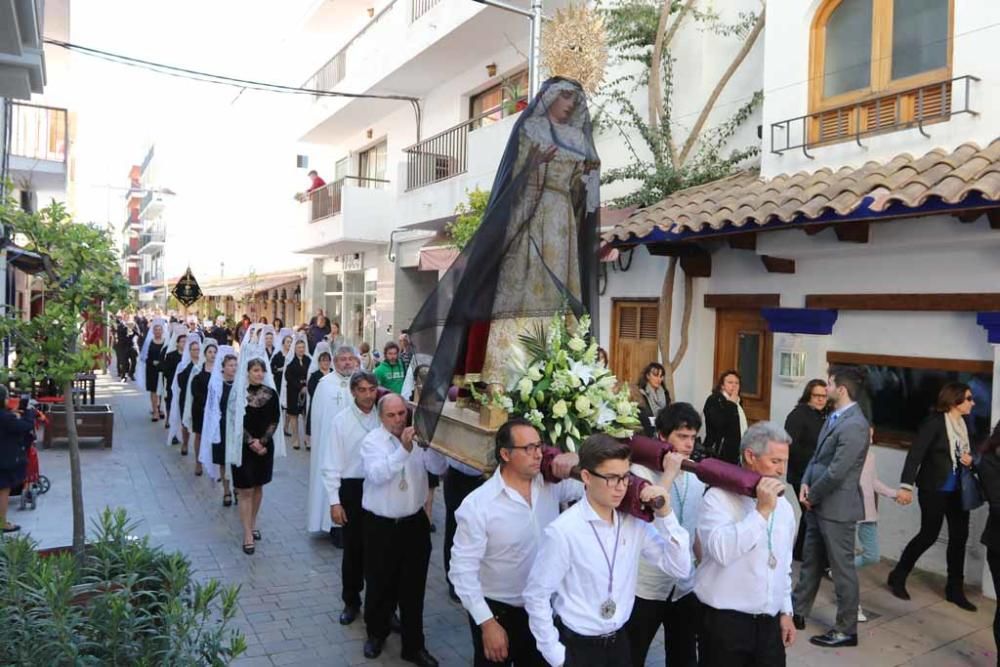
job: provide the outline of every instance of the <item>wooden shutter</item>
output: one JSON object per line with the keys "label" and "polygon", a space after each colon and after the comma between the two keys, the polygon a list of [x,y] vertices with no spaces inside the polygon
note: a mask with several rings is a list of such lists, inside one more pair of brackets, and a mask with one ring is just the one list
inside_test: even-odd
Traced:
{"label": "wooden shutter", "polygon": [[631,383],[635,382],[643,368],[649,363],[658,360],[658,305],[656,301],[616,301],[613,305],[610,357],[611,369],[620,380]]}

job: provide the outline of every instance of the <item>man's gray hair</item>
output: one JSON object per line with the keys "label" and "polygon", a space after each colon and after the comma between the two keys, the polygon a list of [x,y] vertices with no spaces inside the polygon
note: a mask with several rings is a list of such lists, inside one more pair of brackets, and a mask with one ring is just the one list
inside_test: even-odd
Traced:
{"label": "man's gray hair", "polygon": [[345,354],[353,357],[357,357],[357,353],[353,347],[349,345],[340,345],[336,350],[334,357],[338,357]]}
{"label": "man's gray hair", "polygon": [[750,426],[744,434],[741,441],[741,453],[746,450],[750,450],[757,456],[765,455],[770,443],[791,444],[792,439],[785,429],[776,423],[768,421],[761,421]]}
{"label": "man's gray hair", "polygon": [[378,386],[377,380],[373,373],[364,369],[355,371],[351,376],[349,383],[350,388],[353,392],[362,382],[366,382],[376,387]]}

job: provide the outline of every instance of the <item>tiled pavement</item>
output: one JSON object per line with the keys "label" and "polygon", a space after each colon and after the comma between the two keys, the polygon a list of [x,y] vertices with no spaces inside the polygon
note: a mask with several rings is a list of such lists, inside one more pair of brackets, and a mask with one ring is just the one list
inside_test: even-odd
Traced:
{"label": "tiled pavement", "polygon": [[[99,402],[111,403],[115,412],[115,448],[86,447],[82,453],[85,505],[90,518],[106,506],[125,507],[140,524],[138,532],[149,534],[156,543],[186,552],[201,575],[242,585],[237,625],[245,632],[250,649],[238,665],[400,665],[398,636],[390,639],[380,661],[367,661],[362,654],[364,627],[360,620],[345,629],[336,622],[341,609],[339,579],[340,554],[324,536],[309,536],[304,530],[307,452],[290,450],[288,459],[276,461],[274,480],[266,489],[259,524],[263,537],[254,556],[248,557],[240,551],[241,531],[236,507],[222,508],[220,486],[193,474],[193,456],[180,457],[178,447],[167,447],[162,423],[150,423],[147,401],[135,388],[99,378]],[[884,563],[861,572],[863,601],[873,620],[862,626],[861,647],[828,652],[809,645],[807,637],[833,618],[832,586],[824,584],[810,625],[790,652],[789,664],[822,667],[826,665],[962,667],[996,665],[997,657],[991,631],[994,602],[975,596],[980,611],[972,615],[940,600],[941,581],[928,575],[913,576],[909,588],[914,600],[905,603],[894,598],[882,587],[889,565]],[[465,614],[447,596],[441,558],[443,530],[434,534],[425,610],[425,626],[428,650],[444,665],[471,665],[471,645]],[[52,480],[52,490],[40,499],[37,511],[12,510],[11,517],[45,547],[70,543],[71,531],[68,456],[64,445],[40,452],[41,471]],[[658,638],[646,664],[663,665],[662,643]],[[435,523],[443,529],[443,506],[439,492],[434,509]]]}

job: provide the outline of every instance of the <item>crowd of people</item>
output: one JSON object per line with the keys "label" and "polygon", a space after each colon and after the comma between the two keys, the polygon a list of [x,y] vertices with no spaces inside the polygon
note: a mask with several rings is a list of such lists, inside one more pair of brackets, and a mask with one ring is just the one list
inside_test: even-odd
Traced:
{"label": "crowd of people", "polygon": [[[829,631],[809,638],[814,645],[836,648],[858,645],[858,623],[867,621],[859,598],[858,569],[879,561],[878,496],[907,506],[918,488],[922,525],[888,578],[890,592],[906,601],[906,578],[947,520],[949,532],[947,600],[966,610],[976,611],[964,592],[964,557],[969,525],[967,474],[978,472],[982,496],[1000,513],[1000,430],[981,448],[965,417],[974,405],[970,388],[958,382],[945,385],[908,454],[896,489],[877,478],[871,411],[863,376],[854,368],[832,368],[829,378],[810,380],[784,424],[748,421],[740,400],[740,375],[732,370],[722,374],[700,412],[689,403],[673,401],[665,386],[663,365],[651,363],[634,387],[646,433],[671,445],[658,471],[630,461],[629,447],[601,434],[588,438],[577,453],[558,454],[543,471],[544,439],[529,422],[513,417],[496,434],[497,471],[491,476],[426,447],[408,424],[407,402],[414,389],[415,351],[405,336],[384,346],[380,362],[368,346],[348,346],[336,326],[320,314],[298,330],[244,320],[230,333],[221,321],[209,326],[156,319],[119,324],[134,354],[120,354],[122,377],[133,377],[149,393],[151,420],[167,419],[168,441],[195,451],[195,472],[223,481],[223,505],[239,504],[243,551],[250,555],[261,536],[256,521],[276,457],[286,456],[286,446],[310,449],[307,530],[331,533],[342,550],[342,625],[362,618],[366,628],[365,657],[377,659],[392,628],[402,632],[402,658],[419,665],[438,664],[425,648],[422,618],[432,530],[430,504],[438,478],[442,479],[446,518],[444,560],[451,598],[467,609],[476,665],[643,665],[653,638],[663,628],[667,665],[780,665],[810,613],[823,578],[833,579],[837,616]],[[681,460],[706,456],[737,464],[762,475],[754,499],[705,485],[692,473],[681,469]],[[660,505],[651,524],[616,509],[635,477],[645,480],[642,501]],[[1000,524],[991,517],[983,538],[993,576],[1000,576]],[[794,583],[792,560],[802,562]]]}

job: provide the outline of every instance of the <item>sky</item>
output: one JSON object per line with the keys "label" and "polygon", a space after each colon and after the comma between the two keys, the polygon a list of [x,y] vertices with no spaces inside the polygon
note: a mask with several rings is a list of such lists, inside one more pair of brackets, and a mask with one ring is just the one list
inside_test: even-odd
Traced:
{"label": "sky", "polygon": [[[305,223],[303,210],[293,201],[293,193],[306,187],[303,172],[295,168],[297,117],[308,97],[248,91],[172,77],[73,53],[67,68],[51,67],[46,98],[57,98],[77,114],[74,178],[76,219],[111,223],[119,230],[125,218],[125,189],[130,166],[141,162],[149,145],[155,141],[159,186],[178,193],[168,200],[163,219],[169,227],[166,259],[168,276],[177,276],[189,265],[199,278],[218,277],[223,262],[226,276],[306,266],[307,257],[290,253],[295,244],[294,228]],[[291,36],[315,0],[166,0],[72,0],[69,41],[73,43],[151,61],[236,77],[298,85],[306,77]]]}

